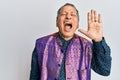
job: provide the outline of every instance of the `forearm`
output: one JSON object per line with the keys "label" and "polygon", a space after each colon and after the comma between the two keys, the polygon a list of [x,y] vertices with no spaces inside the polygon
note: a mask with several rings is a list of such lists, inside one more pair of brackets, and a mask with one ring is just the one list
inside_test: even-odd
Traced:
{"label": "forearm", "polygon": [[111,66],[111,59],[110,52],[110,48],[106,43],[103,37],[103,40],[99,42],[94,42],[93,40],[93,48],[92,61],[92,69],[99,74],[104,76],[108,76],[110,74]]}

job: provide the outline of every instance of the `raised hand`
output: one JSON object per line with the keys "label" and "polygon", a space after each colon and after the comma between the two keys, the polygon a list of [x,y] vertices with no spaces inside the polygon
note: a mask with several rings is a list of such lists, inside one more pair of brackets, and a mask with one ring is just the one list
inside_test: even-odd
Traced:
{"label": "raised hand", "polygon": [[88,30],[86,31],[82,29],[77,30],[82,33],[88,37],[96,42],[97,42],[101,41],[103,36],[102,29],[102,24],[101,15],[100,14],[96,14],[98,13],[94,10],[90,10],[92,11],[88,12]]}

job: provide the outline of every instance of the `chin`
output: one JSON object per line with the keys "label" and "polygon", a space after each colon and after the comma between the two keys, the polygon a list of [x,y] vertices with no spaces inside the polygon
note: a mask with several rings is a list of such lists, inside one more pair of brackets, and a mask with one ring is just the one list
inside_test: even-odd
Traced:
{"label": "chin", "polygon": [[67,33],[63,36],[66,37],[73,37],[73,34],[67,34]]}

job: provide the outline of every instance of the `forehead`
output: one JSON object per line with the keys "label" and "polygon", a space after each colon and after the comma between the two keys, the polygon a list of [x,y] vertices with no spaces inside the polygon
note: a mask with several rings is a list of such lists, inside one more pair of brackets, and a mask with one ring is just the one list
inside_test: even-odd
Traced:
{"label": "forehead", "polygon": [[76,12],[77,13],[76,9],[72,6],[68,5],[66,6],[64,6],[61,10],[60,12]]}

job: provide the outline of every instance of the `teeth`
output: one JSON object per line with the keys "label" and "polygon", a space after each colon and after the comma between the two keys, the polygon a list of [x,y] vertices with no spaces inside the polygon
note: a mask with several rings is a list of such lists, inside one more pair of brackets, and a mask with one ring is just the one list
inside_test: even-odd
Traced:
{"label": "teeth", "polygon": [[71,22],[64,22],[67,24],[71,24]]}
{"label": "teeth", "polygon": [[65,25],[72,25],[72,23],[70,22],[65,22]]}

